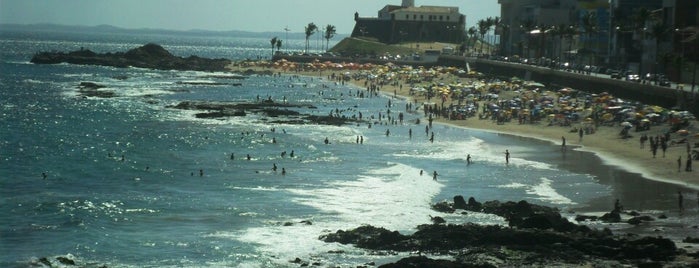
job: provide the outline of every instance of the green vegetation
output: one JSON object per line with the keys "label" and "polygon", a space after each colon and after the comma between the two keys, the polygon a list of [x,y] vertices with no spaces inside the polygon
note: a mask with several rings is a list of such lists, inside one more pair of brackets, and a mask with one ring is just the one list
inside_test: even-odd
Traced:
{"label": "green vegetation", "polygon": [[375,41],[352,37],[348,37],[341,41],[328,51],[333,52],[347,54],[371,54],[378,55],[388,53],[393,55],[400,54],[410,54],[417,51],[417,49],[413,49],[402,45],[389,45]]}

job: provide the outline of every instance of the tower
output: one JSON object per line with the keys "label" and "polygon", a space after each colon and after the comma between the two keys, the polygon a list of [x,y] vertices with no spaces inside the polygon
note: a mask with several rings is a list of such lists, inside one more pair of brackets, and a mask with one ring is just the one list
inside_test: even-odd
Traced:
{"label": "tower", "polygon": [[415,5],[414,0],[402,0],[402,5],[400,5],[404,8],[409,7],[414,7]]}

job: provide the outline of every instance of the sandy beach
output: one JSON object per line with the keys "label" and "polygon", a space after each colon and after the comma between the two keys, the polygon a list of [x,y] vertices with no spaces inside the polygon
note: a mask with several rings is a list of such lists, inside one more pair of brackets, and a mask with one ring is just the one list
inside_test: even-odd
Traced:
{"label": "sandy beach", "polygon": [[[669,124],[652,125],[649,131],[635,132],[631,129],[629,133],[632,137],[625,139],[621,138],[619,133],[623,127],[617,125],[611,126],[600,125],[596,128],[594,133],[585,135],[580,139],[577,132],[573,133],[571,129],[583,126],[580,122],[575,122],[568,126],[549,125],[544,119],[538,122],[520,124],[516,118],[508,122],[501,123],[488,119],[480,119],[476,116],[460,120],[451,120],[441,117],[434,118],[436,122],[462,127],[498,133],[532,138],[549,141],[557,145],[562,144],[562,136],[566,139],[567,150],[582,150],[596,153],[605,162],[619,167],[633,173],[638,173],[648,179],[675,184],[694,189],[699,189],[699,177],[696,170],[689,172],[685,171],[687,155],[687,148],[685,143],[668,146],[664,158],[662,152],[659,148],[655,159],[650,151],[648,141],[642,150],[639,139],[642,134],[652,137],[658,135],[662,136],[670,128]],[[262,63],[257,65],[244,65],[234,64],[230,66],[230,70],[237,73],[243,73],[248,70],[259,72],[269,72],[311,76],[327,77],[333,74],[338,75],[346,73],[354,74],[357,70],[286,70]],[[379,91],[388,96],[393,96],[411,99],[418,107],[427,102],[442,104],[434,98],[429,101],[421,94],[410,94],[410,86],[404,81],[399,79],[398,83],[381,85]],[[432,82],[445,84],[470,82],[472,78],[462,78],[449,73],[439,73]],[[686,138],[691,145],[699,141],[695,135],[699,132],[699,126],[697,120],[692,120],[688,129],[689,135],[681,137],[675,133],[671,134],[670,140]],[[501,90],[499,94],[499,99],[506,100],[521,96],[521,92]],[[367,79],[351,79],[350,82],[361,88],[366,88]],[[447,107],[457,101],[449,98],[443,103]],[[681,156],[681,166],[678,172],[678,160]],[[557,94],[553,91],[548,94]],[[481,106],[486,101],[481,101]]]}

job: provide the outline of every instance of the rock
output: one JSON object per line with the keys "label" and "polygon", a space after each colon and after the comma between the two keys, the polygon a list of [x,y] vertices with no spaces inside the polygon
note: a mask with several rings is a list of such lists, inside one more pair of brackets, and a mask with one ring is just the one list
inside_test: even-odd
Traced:
{"label": "rock", "polygon": [[312,225],[312,222],[309,220],[303,220],[298,223],[302,223],[308,225]]}
{"label": "rock", "polygon": [[478,212],[480,212],[482,209],[482,205],[481,203],[476,201],[474,197],[469,197],[467,206],[467,210]]}
{"label": "rock", "polygon": [[585,221],[589,220],[590,221],[594,221],[598,220],[598,217],[596,216],[581,215],[577,215],[575,219],[575,221],[581,222],[579,221]]}
{"label": "rock", "polygon": [[453,208],[456,209],[465,209],[467,208],[467,204],[463,196],[459,195],[453,197],[454,203]]}
{"label": "rock", "polygon": [[693,238],[689,236],[682,240],[682,241],[686,243],[692,243],[699,244],[699,237],[697,238]]}
{"label": "rock", "polygon": [[455,211],[454,209],[448,202],[444,201],[443,202],[439,202],[432,205],[432,209],[439,212],[448,213],[452,213]]}
{"label": "rock", "polygon": [[435,224],[441,224],[446,223],[446,220],[444,218],[437,216],[430,216],[431,221]]}
{"label": "rock", "polygon": [[102,85],[92,82],[82,82],[79,84],[79,88],[92,89],[97,89],[107,87],[103,85]]}
{"label": "rock", "polygon": [[609,223],[616,223],[621,222],[621,217],[618,211],[612,211],[608,213],[606,213],[601,217],[600,218],[601,221]]}
{"label": "rock", "polygon": [[92,65],[109,66],[122,68],[131,66],[150,69],[171,70],[214,71],[227,71],[227,67],[232,61],[225,59],[209,59],[192,56],[185,58],[175,56],[161,46],[153,43],[150,43],[143,46],[124,52],[98,54],[91,51],[83,49],[67,53],[61,52],[43,52],[35,54],[30,61],[36,64],[51,64],[66,63],[88,65]]}
{"label": "rock", "polygon": [[626,222],[633,225],[637,225],[645,221],[654,221],[654,220],[651,216],[647,216],[637,216],[630,219]]}
{"label": "rock", "polygon": [[452,268],[467,267],[462,264],[447,260],[441,260],[443,259],[436,260],[428,258],[424,256],[414,256],[410,257],[404,258],[395,263],[385,264],[378,267],[383,268],[402,268],[406,267],[425,268]]}
{"label": "rock", "polygon": [[405,237],[396,231],[390,231],[384,228],[379,228],[367,225],[356,228],[355,230],[344,231],[340,230],[334,233],[323,235],[318,239],[327,242],[337,242],[343,244],[354,244],[358,247],[372,249],[386,249],[395,243],[406,239]]}
{"label": "rock", "polygon": [[66,257],[65,257],[60,256],[56,258],[61,264],[68,265],[75,265],[75,261]]}

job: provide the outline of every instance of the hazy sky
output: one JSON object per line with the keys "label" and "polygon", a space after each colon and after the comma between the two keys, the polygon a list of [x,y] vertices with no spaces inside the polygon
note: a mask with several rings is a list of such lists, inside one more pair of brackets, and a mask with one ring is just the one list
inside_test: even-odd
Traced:
{"label": "hazy sky", "polygon": [[[356,10],[362,16],[377,16],[377,11],[387,4],[401,5],[401,0],[226,0],[0,0],[0,23],[13,23],[24,24],[47,23],[70,25],[83,25],[92,26],[106,24],[124,28],[153,28],[179,30],[201,29],[208,30],[241,30],[257,32],[274,31],[282,31],[287,25],[292,32],[303,32],[304,26],[311,22],[321,27],[330,24],[335,25],[338,33],[350,33],[354,25],[353,16]],[[462,14],[467,16],[467,27],[473,26],[478,20],[491,16],[500,16],[500,10],[496,0],[414,0],[417,6],[426,5],[457,6]]]}

